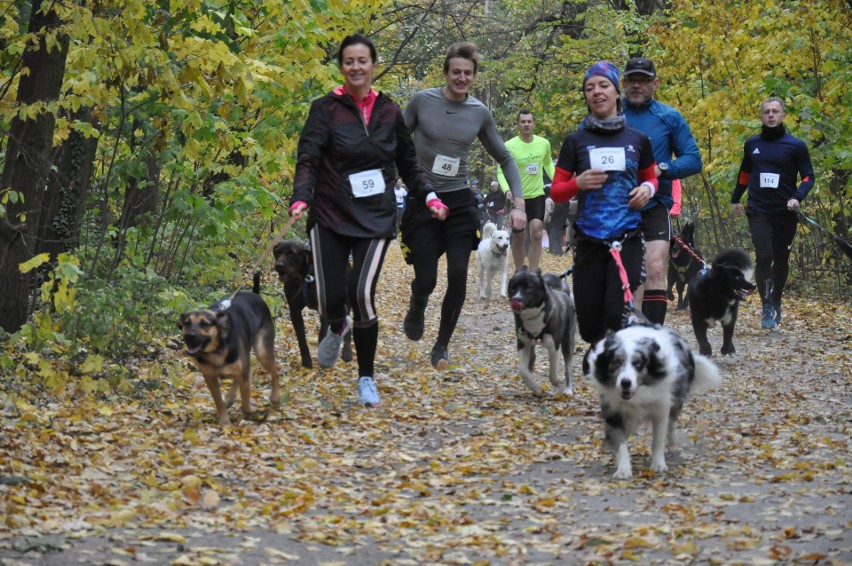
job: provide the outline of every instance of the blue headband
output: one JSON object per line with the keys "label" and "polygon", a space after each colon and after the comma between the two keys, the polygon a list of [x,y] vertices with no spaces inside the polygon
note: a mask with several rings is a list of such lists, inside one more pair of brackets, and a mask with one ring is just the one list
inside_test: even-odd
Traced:
{"label": "blue headband", "polygon": [[601,76],[607,78],[615,87],[617,92],[620,94],[620,74],[618,69],[615,65],[608,61],[598,61],[587,70],[584,76],[583,85],[589,79],[594,76]]}

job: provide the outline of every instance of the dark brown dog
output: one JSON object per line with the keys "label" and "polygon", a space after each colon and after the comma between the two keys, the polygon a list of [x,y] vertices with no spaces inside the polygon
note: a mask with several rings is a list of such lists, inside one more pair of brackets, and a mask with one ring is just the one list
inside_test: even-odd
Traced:
{"label": "dark brown dog", "polygon": [[[279,372],[274,359],[274,325],[270,310],[259,294],[259,273],[255,278],[253,292],[241,291],[212,305],[208,309],[192,311],[182,314],[176,323],[181,330],[187,353],[201,372],[213,397],[219,424],[223,426],[230,424],[228,409],[235,399],[238,386],[239,387],[242,411],[246,416],[255,412],[251,402],[250,355],[252,347],[261,366],[270,374],[272,381],[270,404],[277,409],[280,404]],[[219,381],[223,378],[231,378],[231,387],[224,401],[222,400]]]}
{"label": "dark brown dog", "polygon": [[[297,337],[300,352],[302,367],[312,368],[311,354],[306,340],[305,326],[302,312],[306,307],[318,311],[318,301],[311,250],[307,245],[291,240],[281,240],[272,248],[275,261],[274,267],[279,276],[279,280],[284,284],[285,295],[292,324]],[[351,333],[347,333],[344,339],[342,359],[347,362],[352,360]],[[328,329],[328,321],[320,317],[319,341],[321,341]]]}

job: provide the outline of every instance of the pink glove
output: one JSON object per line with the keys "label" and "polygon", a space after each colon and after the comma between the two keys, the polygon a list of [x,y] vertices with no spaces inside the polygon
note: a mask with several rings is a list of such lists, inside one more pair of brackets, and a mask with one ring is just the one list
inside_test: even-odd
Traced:
{"label": "pink glove", "polygon": [[303,212],[308,209],[308,204],[304,201],[299,200],[292,203],[288,210],[289,215],[291,216],[299,215]]}

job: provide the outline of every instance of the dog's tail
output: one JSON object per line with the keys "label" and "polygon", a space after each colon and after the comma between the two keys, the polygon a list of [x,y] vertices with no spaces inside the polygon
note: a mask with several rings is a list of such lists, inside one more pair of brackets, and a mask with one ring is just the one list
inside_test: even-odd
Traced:
{"label": "dog's tail", "polygon": [[257,270],[253,275],[253,283],[252,292],[255,294],[260,294],[260,288],[261,272]]}
{"label": "dog's tail", "polygon": [[482,235],[481,239],[483,240],[491,238],[493,233],[497,229],[496,224],[490,222],[486,222],[482,229]]}
{"label": "dog's tail", "polygon": [[722,381],[722,377],[716,365],[708,358],[699,354],[693,354],[695,366],[695,375],[690,388],[690,394],[701,393],[720,385]]}

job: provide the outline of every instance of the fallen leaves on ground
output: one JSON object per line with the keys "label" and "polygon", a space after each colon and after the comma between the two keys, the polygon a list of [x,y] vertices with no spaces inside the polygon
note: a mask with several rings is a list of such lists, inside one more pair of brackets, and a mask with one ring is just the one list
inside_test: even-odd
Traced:
{"label": "fallen leaves on ground", "polygon": [[[759,306],[754,299],[742,307],[735,340],[736,358],[715,358],[725,378],[722,388],[689,401],[679,424],[679,449],[668,454],[669,474],[649,472],[649,431],[645,429],[631,442],[635,479],[613,482],[613,459],[605,449],[594,388],[581,376],[582,344],[574,357],[575,396],[532,397],[517,375],[512,319],[506,300],[480,300],[472,257],[467,302],[450,348],[451,368],[441,373],[427,362],[437,327],[443,281],[430,301],[424,340],[410,343],[401,332],[411,272],[394,246],[388,254],[378,295],[381,320],[376,379],[384,404],[377,410],[357,405],[355,361],[325,371],[301,369],[295,339],[283,313],[278,318],[278,356],[289,401],[279,412],[269,411],[266,375],[255,379],[254,397],[265,419],[241,419],[235,403],[230,427],[216,426],[212,402],[200,375],[175,351],[171,375],[129,397],[48,396],[3,383],[0,458],[0,556],[5,564],[34,564],[69,553],[91,563],[245,564],[298,562],[321,556],[317,563],[476,564],[569,561],[573,563],[704,563],[847,562],[852,560],[850,501],[850,376],[852,372],[850,305],[790,296],[785,303],[783,327],[774,332],[758,330]],[[687,314],[671,308],[668,321],[694,345]],[[562,273],[571,259],[544,255],[544,269]],[[716,352],[721,340],[718,326],[711,336]],[[540,361],[537,373],[544,380],[545,361]],[[270,277],[265,292],[277,287]]]}

